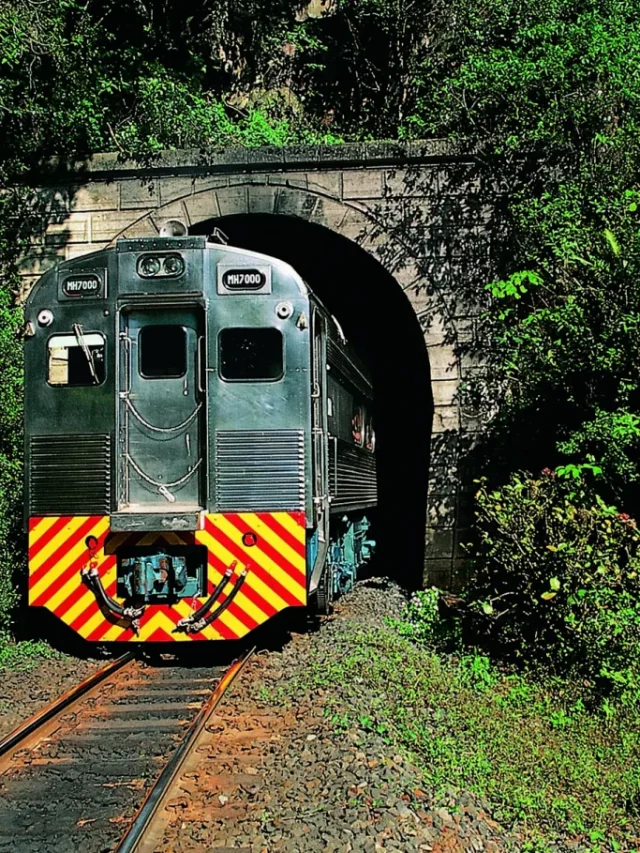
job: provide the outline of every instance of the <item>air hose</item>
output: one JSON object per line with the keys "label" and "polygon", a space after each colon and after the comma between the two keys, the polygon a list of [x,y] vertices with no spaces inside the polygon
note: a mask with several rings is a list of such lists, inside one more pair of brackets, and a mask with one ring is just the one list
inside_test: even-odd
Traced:
{"label": "air hose", "polygon": [[237,565],[237,561],[233,561],[229,568],[225,572],[222,578],[216,586],[207,600],[193,613],[188,618],[180,620],[176,627],[178,629],[182,628],[188,623],[192,623],[201,619],[211,608],[222,592]]}
{"label": "air hose", "polygon": [[117,602],[107,594],[102,584],[97,568],[85,568],[81,569],[81,574],[84,580],[94,594],[99,604],[108,611],[119,618],[125,619],[129,621],[134,632],[138,635],[139,627],[139,621],[145,611],[145,605],[139,608],[129,607],[124,607]]}
{"label": "air hose", "polygon": [[[244,569],[240,574],[233,587],[230,593],[223,603],[214,610],[203,616],[210,607],[209,600],[190,617],[179,622],[175,630],[183,630],[187,633],[198,633],[218,618],[229,606],[238,593],[248,573],[248,569]],[[226,572],[225,576],[216,589],[224,582],[226,583]],[[213,598],[216,591],[214,590],[210,599]],[[231,568],[231,572],[236,564],[235,561]]]}
{"label": "air hose", "polygon": [[230,594],[220,606],[203,618],[196,622],[191,623],[186,629],[188,633],[196,633],[202,630],[218,618],[229,606],[239,591],[248,573],[248,569],[243,569]]}

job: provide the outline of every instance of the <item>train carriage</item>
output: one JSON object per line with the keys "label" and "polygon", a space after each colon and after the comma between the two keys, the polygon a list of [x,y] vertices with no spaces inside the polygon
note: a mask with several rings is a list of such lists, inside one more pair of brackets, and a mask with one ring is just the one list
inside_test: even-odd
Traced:
{"label": "train carriage", "polygon": [[283,610],[312,604],[324,613],[334,595],[352,585],[357,569],[370,556],[369,517],[377,503],[372,380],[345,339],[339,325],[291,266],[277,259],[193,236],[118,240],[114,247],[62,263],[39,279],[25,306],[25,363],[26,515],[29,537],[29,604],[47,608],[86,640],[150,642],[237,639]]}

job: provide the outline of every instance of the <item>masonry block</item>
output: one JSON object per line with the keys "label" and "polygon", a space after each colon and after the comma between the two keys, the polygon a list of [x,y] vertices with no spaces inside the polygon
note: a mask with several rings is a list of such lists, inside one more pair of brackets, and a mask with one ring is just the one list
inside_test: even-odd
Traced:
{"label": "masonry block", "polygon": [[343,220],[340,225],[339,232],[342,236],[355,242],[361,245],[365,242],[376,244],[376,236],[375,238],[376,229],[375,224],[363,211],[351,208],[347,208],[347,212]]}
{"label": "masonry block", "polygon": [[476,336],[475,322],[471,319],[459,319],[455,321],[456,336],[458,344],[475,344]]}
{"label": "masonry block", "polygon": [[215,190],[229,186],[230,179],[229,175],[205,175],[203,176],[195,175],[193,183],[193,190],[194,194],[199,194],[209,190]]}
{"label": "masonry block", "polygon": [[437,295],[433,294],[428,287],[427,283],[424,279],[420,279],[405,289],[405,293],[416,314],[423,314],[428,311],[438,311],[440,306],[440,301]]}
{"label": "masonry block", "polygon": [[455,469],[451,466],[438,466],[431,464],[429,472],[428,491],[429,496],[434,495],[446,495],[450,497],[457,494],[458,486],[458,480]]}
{"label": "masonry block", "polygon": [[149,216],[138,220],[125,229],[123,236],[130,239],[132,238],[155,237],[159,235],[159,228],[154,218]]}
{"label": "masonry block", "polygon": [[258,214],[271,214],[275,212],[276,206],[276,199],[279,191],[275,188],[270,186],[250,186],[248,189],[248,195],[249,213]]}
{"label": "masonry block", "polygon": [[453,559],[452,566],[450,584],[448,588],[449,591],[458,593],[463,591],[469,582],[472,570],[472,560],[468,557],[460,559]]}
{"label": "masonry block", "polygon": [[189,196],[194,193],[195,183],[195,179],[190,176],[174,176],[172,177],[164,178],[159,181],[159,192],[161,201],[163,205]]}
{"label": "masonry block", "polygon": [[218,201],[221,216],[241,214],[249,213],[248,186],[237,186],[218,191]]}
{"label": "masonry block", "polygon": [[454,551],[454,530],[450,528],[433,527],[427,526],[426,531],[426,553],[429,559],[443,559],[452,558]]}
{"label": "masonry block", "polygon": [[185,204],[191,225],[213,218],[219,218],[221,214],[217,191],[213,190],[208,190],[197,193],[185,200]]}
{"label": "masonry block", "polygon": [[317,212],[322,206],[322,200],[312,194],[297,191],[287,188],[282,188],[276,191],[275,189],[271,190],[273,197],[273,212],[280,215],[295,216],[310,221],[316,220]]}
{"label": "masonry block", "polygon": [[91,228],[92,242],[97,243],[109,242],[138,220],[144,217],[133,211],[124,210],[90,214],[91,220]]}
{"label": "masonry block", "polygon": [[77,243],[75,244],[69,244],[65,246],[64,255],[66,261],[74,258],[83,256],[90,253],[98,250],[103,247],[88,243],[81,244]]}
{"label": "masonry block", "polygon": [[356,169],[358,170],[347,170],[343,171],[343,185],[342,196],[344,200],[355,199],[382,199],[385,187],[384,180],[384,173],[380,170]]}
{"label": "masonry block", "polygon": [[451,406],[456,398],[460,382],[456,379],[451,380],[432,380],[432,389],[434,404],[436,406]]}
{"label": "masonry block", "polygon": [[423,578],[425,588],[435,587],[441,590],[451,590],[452,561],[436,560],[425,560]]}
{"label": "masonry block", "polygon": [[120,192],[119,182],[114,181],[110,182],[93,182],[70,189],[70,209],[75,212],[86,211],[116,210],[119,206]]}
{"label": "masonry block", "polygon": [[473,193],[479,193],[483,187],[482,175],[481,170],[476,164],[464,163],[454,163],[449,165],[444,169],[438,169],[438,189],[440,194],[455,194],[463,196],[468,196]]}
{"label": "masonry block", "polygon": [[458,379],[461,374],[460,364],[460,360],[455,347],[451,344],[441,344],[443,345],[430,347],[428,352],[430,372],[432,380],[454,380],[457,384]]}
{"label": "masonry block", "polygon": [[385,196],[390,198],[399,197],[405,198],[409,196],[435,199],[438,192],[438,174],[436,169],[420,165],[410,167],[387,169],[384,174],[385,188]]}
{"label": "masonry block", "polygon": [[438,346],[449,343],[455,343],[457,338],[456,334],[456,330],[451,322],[443,316],[440,305],[436,305],[431,307],[418,315],[418,319],[422,329],[427,347]]}
{"label": "masonry block", "polygon": [[123,180],[120,184],[120,210],[126,210],[148,208],[155,208],[159,207],[161,203],[160,188],[160,182],[157,180],[141,180],[136,178]]}
{"label": "masonry block", "polygon": [[[427,282],[424,274],[424,270],[420,260],[408,256],[404,259],[403,263],[394,269],[393,276],[396,281],[401,288],[406,291],[411,287],[427,287]],[[379,239],[384,243],[384,235],[381,235]]]}
{"label": "masonry block", "polygon": [[271,173],[266,176],[266,182],[269,186],[284,187],[290,187],[299,190],[307,191],[308,185],[308,175],[305,171],[297,172],[280,171]]}
{"label": "masonry block", "polygon": [[342,190],[342,174],[338,171],[332,172],[311,171],[307,173],[308,177],[308,187],[310,191],[317,192],[323,195],[327,195],[336,199],[340,199]]}
{"label": "masonry block", "polygon": [[174,219],[184,222],[188,227],[189,223],[189,217],[188,210],[186,206],[186,199],[182,199],[165,205],[164,204],[150,215],[158,231],[163,223],[169,220]]}
{"label": "masonry block", "polygon": [[459,357],[461,376],[465,379],[470,379],[487,375],[488,369],[486,355],[481,351],[477,350],[471,351],[467,350],[461,352]]}
{"label": "masonry block", "polygon": [[21,276],[29,276],[38,277],[64,259],[64,247],[60,246],[49,246],[28,254],[19,262],[18,271]]}
{"label": "masonry block", "polygon": [[450,431],[458,431],[460,428],[460,418],[457,406],[439,406],[434,408],[432,431],[433,435]]}
{"label": "masonry block", "polygon": [[456,495],[434,493],[429,496],[428,507],[428,519],[427,524],[429,528],[453,528],[456,521],[457,504]]}
{"label": "masonry block", "polygon": [[86,243],[90,238],[90,216],[87,214],[80,214],[72,213],[63,222],[50,224],[45,233],[45,243],[48,245],[59,245],[63,246],[69,243]]}
{"label": "masonry block", "polygon": [[313,202],[310,202],[312,213],[310,220],[314,222],[339,233],[343,223],[348,214],[348,209],[340,203],[318,195],[317,196],[309,195]]}

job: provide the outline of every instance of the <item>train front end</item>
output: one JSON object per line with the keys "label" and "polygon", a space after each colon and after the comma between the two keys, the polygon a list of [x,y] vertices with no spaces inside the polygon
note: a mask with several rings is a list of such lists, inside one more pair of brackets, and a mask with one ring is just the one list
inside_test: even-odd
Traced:
{"label": "train front end", "polygon": [[30,295],[25,309],[26,469],[26,512],[29,535],[29,604],[46,608],[84,639],[99,642],[165,642],[240,638],[284,609],[307,605],[307,528],[314,511],[311,494],[311,372],[309,296],[302,280],[288,265],[266,256],[209,243],[199,236],[119,240],[115,247],[63,263],[43,276]]}

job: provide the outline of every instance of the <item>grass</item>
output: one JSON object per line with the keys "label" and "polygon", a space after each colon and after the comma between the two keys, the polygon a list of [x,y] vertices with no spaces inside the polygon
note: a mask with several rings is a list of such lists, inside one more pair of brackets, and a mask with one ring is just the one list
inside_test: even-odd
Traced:
{"label": "grass", "polygon": [[23,672],[33,669],[44,659],[60,659],[64,656],[42,640],[28,640],[15,642],[0,637],[0,672]]}
{"label": "grass", "polygon": [[494,817],[524,835],[523,850],[543,850],[563,839],[577,839],[592,851],[640,851],[640,718],[631,710],[587,711],[574,686],[555,681],[545,683],[497,671],[483,655],[441,656],[402,637],[392,625],[373,629],[350,625],[344,645],[318,657],[295,688],[325,689],[326,715],[338,731],[353,725],[376,732],[395,745],[410,752],[436,799],[453,787],[470,791],[494,804]]}

